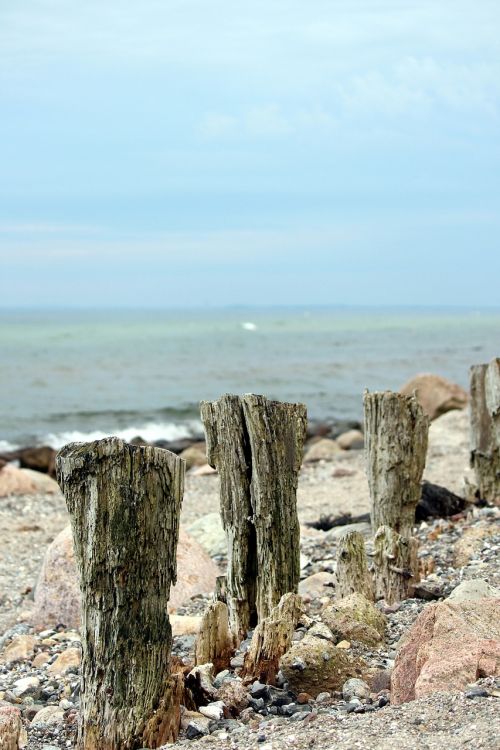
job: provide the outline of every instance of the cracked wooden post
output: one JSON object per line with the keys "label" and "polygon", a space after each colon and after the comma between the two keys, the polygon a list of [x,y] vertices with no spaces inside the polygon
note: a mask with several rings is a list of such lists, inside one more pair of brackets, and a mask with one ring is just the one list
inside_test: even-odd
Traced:
{"label": "cracked wooden post", "polygon": [[209,604],[203,616],[196,642],[195,651],[195,666],[209,663],[213,664],[215,675],[230,666],[230,662],[234,652],[234,638],[229,628],[228,609],[227,605],[221,601],[214,601]]}
{"label": "cracked wooden post", "polygon": [[201,414],[206,433],[208,463],[219,471],[221,486],[221,517],[228,541],[227,599],[229,608],[231,629],[237,638],[243,638],[248,630],[266,617],[284,594],[297,591],[300,574],[299,526],[296,504],[296,492],[306,430],[306,409],[304,405],[285,403],[250,394],[243,396],[225,395],[215,402],[201,402]]}
{"label": "cracked wooden post", "polygon": [[392,392],[370,393],[366,391],[364,395],[365,437],[368,481],[371,501],[371,524],[374,531],[385,524],[404,536],[410,536],[415,522],[415,510],[421,496],[421,483],[427,452],[429,420],[415,397]]}
{"label": "cracked wooden post", "polygon": [[414,537],[403,537],[395,531],[387,526],[381,526],[377,531],[374,540],[375,586],[377,599],[384,598],[389,605],[413,597],[415,585],[419,582],[418,565],[418,540]]}
{"label": "cracked wooden post", "polygon": [[470,421],[471,467],[475,470],[476,481],[481,498],[496,503],[500,503],[500,358],[495,358],[489,365],[483,364],[473,366],[470,371]]}
{"label": "cracked wooden post", "polygon": [[108,438],[90,443],[72,443],[60,450],[56,461],[58,481],[64,494],[70,515],[82,597],[82,636],[81,721],[79,729],[79,747],[83,750],[131,750],[144,747],[154,748],[176,739],[180,721],[179,699],[182,688],[180,678],[170,675],[171,629],[167,612],[170,587],[176,581],[176,553],[184,477],[184,461],[168,451],[152,447],[132,446],[117,438]]}
{"label": "cracked wooden post", "polygon": [[303,615],[303,605],[301,597],[294,593],[290,593],[283,596],[277,606],[273,608],[270,614],[256,626],[248,651],[245,658],[242,676],[257,679],[261,682],[274,685],[279,668],[279,661],[292,645],[293,635],[301,616]]}
{"label": "cracked wooden post", "polygon": [[335,597],[342,598],[358,592],[370,601],[374,600],[373,582],[372,577],[368,569],[367,559],[363,535],[356,531],[351,531],[342,536],[339,541],[337,553]]}

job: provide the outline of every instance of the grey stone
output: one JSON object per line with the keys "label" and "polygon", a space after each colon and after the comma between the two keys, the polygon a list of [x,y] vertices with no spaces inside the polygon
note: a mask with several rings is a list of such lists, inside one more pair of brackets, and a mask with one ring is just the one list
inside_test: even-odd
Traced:
{"label": "grey stone", "polygon": [[222,525],[221,517],[219,512],[214,512],[205,515],[193,522],[187,529],[190,535],[195,538],[211,557],[218,556],[227,556],[227,541],[225,532]]}
{"label": "grey stone", "polygon": [[29,676],[17,680],[14,684],[12,692],[16,697],[21,698],[25,696],[32,695],[36,693],[40,685],[40,681],[38,677],[34,676]]}
{"label": "grey stone", "polygon": [[369,522],[361,522],[359,523],[347,524],[347,525],[335,527],[326,532],[324,536],[324,540],[337,540],[346,534],[353,531],[357,531],[367,537],[371,536],[371,527]]}
{"label": "grey stone", "polygon": [[367,699],[370,695],[370,689],[367,683],[360,679],[356,678],[351,678],[346,681],[343,686],[342,691],[343,698],[348,702],[355,698],[362,699]]}
{"label": "grey stone", "polygon": [[482,579],[474,579],[470,580],[464,581],[455,588],[448,597],[448,600],[456,601],[475,600],[486,598],[500,598],[500,590],[493,587],[484,580]]}

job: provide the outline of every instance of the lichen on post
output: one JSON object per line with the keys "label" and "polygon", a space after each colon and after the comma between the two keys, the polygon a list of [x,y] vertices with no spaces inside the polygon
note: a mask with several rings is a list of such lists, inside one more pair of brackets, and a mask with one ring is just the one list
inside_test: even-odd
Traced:
{"label": "lichen on post", "polygon": [[336,572],[336,583],[335,592],[336,598],[343,598],[358,592],[370,601],[374,600],[373,580],[368,568],[367,559],[363,535],[356,531],[352,531],[345,534],[340,538],[337,551]]}
{"label": "lichen on post", "polygon": [[71,519],[76,559],[82,594],[82,638],[81,721],[79,729],[79,746],[84,750],[132,750],[143,747],[156,747],[176,739],[180,720],[179,698],[183,689],[178,676],[170,676],[171,630],[167,610],[170,588],[176,579],[176,553],[184,477],[184,461],[168,451],[147,446],[132,446],[117,438],[109,438],[93,442],[68,444],[59,452],[56,461],[58,481],[64,494]]}
{"label": "lichen on post", "polygon": [[273,401],[261,396],[249,394],[244,396],[225,395],[215,402],[201,402],[201,414],[206,434],[208,462],[219,471],[221,481],[220,502],[222,520],[228,541],[227,597],[232,631],[238,639],[244,637],[249,628],[265,618],[285,593],[296,592],[300,575],[299,548],[300,533],[296,505],[296,492],[306,430],[306,409],[304,405]]}
{"label": "lichen on post", "polygon": [[474,470],[480,497],[491,502],[500,503],[500,359],[496,358],[488,364],[474,365],[470,371],[470,423],[471,465]]}
{"label": "lichen on post", "polygon": [[375,532],[380,526],[386,525],[406,537],[411,536],[413,526],[415,522],[415,510],[421,496],[421,482],[427,454],[429,420],[415,397],[389,392],[370,393],[366,391],[364,395],[365,437],[368,482],[370,491],[372,528]]}
{"label": "lichen on post", "polygon": [[381,526],[377,531],[374,540],[375,586],[377,598],[384,598],[389,605],[413,596],[415,585],[419,582],[418,565],[418,540],[414,537],[403,537],[394,530],[386,526]]}

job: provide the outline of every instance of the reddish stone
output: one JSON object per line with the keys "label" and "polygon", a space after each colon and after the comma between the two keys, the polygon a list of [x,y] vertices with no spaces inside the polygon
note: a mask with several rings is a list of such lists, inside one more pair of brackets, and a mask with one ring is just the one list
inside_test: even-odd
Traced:
{"label": "reddish stone", "polygon": [[[80,594],[73,547],[71,528],[68,526],[56,537],[47,550],[38,582],[35,591],[35,607],[33,615],[33,623],[39,630],[63,624],[68,628],[79,628],[81,615]],[[170,612],[187,603],[191,597],[212,592],[215,587],[215,581],[220,572],[217,566],[197,541],[192,538],[181,527],[177,552],[177,583],[171,590],[168,608]]]}
{"label": "reddish stone", "polygon": [[428,605],[419,616],[409,632],[397,655],[391,681],[391,704],[400,704],[437,691],[451,692],[464,690],[467,685],[484,676],[500,676],[500,599],[484,598],[478,600],[446,601]]}
{"label": "reddish stone", "polygon": [[18,750],[19,746],[19,740],[21,729],[21,713],[18,708],[11,706],[2,706],[0,709],[0,747],[3,750]]}

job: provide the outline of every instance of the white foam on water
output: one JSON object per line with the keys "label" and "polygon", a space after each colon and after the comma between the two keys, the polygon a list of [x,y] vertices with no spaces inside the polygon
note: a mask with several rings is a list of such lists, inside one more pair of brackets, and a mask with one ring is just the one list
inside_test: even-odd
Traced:
{"label": "white foam on water", "polygon": [[19,446],[15,444],[9,442],[5,440],[0,440],[0,453],[9,452],[16,450]]}
{"label": "white foam on water", "polygon": [[249,322],[245,322],[241,323],[241,325],[244,330],[253,331],[257,330],[257,326],[255,323],[248,321]]}
{"label": "white foam on water", "polygon": [[76,431],[67,431],[59,433],[52,433],[45,436],[41,442],[58,449],[70,442],[89,442],[111,436],[116,436],[126,441],[130,441],[138,436],[151,443],[160,440],[172,441],[192,436],[204,432],[200,421],[192,420],[181,424],[166,422],[150,422],[112,431],[105,431],[97,430],[88,432]]}

